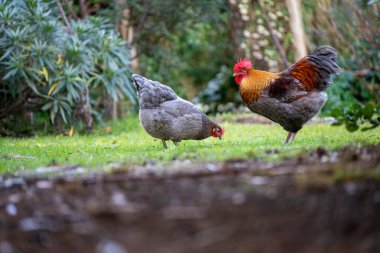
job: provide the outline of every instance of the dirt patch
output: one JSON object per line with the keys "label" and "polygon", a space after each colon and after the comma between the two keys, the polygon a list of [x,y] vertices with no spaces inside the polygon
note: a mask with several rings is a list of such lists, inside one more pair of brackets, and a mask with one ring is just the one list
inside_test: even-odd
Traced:
{"label": "dirt patch", "polygon": [[[85,173],[61,174],[70,171],[75,172],[77,168],[63,169],[61,173],[33,174],[1,178],[0,215],[0,252],[99,252],[103,253],[144,252],[332,252],[380,252],[380,146],[360,149],[345,149],[338,152],[328,152],[321,147],[307,156],[287,160],[279,164],[265,163],[258,161],[232,160],[222,163],[194,164],[182,161],[154,170],[157,165],[147,163],[144,167],[115,165],[112,173],[89,174]],[[54,172],[61,171],[55,167]]]}

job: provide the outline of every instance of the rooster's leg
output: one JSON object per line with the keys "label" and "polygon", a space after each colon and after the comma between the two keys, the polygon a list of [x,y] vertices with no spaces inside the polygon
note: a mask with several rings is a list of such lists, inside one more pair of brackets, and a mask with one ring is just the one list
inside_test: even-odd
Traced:
{"label": "rooster's leg", "polygon": [[297,133],[292,133],[292,134],[290,138],[289,142],[293,142]]}
{"label": "rooster's leg", "polygon": [[171,141],[175,144],[174,145],[178,146],[179,144],[179,143],[175,141]]}
{"label": "rooster's leg", "polygon": [[165,140],[162,140],[162,142],[164,149],[167,149],[167,146]]}
{"label": "rooster's leg", "polygon": [[290,140],[293,134],[292,132],[288,132],[288,134],[284,142],[282,143],[285,144],[289,143]]}

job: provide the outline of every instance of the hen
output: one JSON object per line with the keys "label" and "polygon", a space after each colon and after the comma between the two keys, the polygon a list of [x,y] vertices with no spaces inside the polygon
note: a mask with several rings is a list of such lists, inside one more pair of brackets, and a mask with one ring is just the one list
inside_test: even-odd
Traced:
{"label": "hen", "polygon": [[320,46],[313,51],[310,55],[303,58],[292,66],[282,72],[274,73],[251,69],[252,65],[250,59],[242,59],[237,62],[234,67],[234,74],[237,84],[239,84],[239,92],[245,105],[252,111],[280,124],[285,130],[289,132],[284,143],[293,141],[297,132],[301,129],[306,122],[318,113],[325,103],[327,99],[326,90],[332,82],[332,75],[340,72],[340,68],[335,61],[338,56],[337,50],[329,46]]}
{"label": "hen", "polygon": [[207,116],[191,103],[177,96],[175,92],[171,88],[156,81],[153,81],[139,75],[133,73],[132,78],[137,91],[139,106],[139,115],[141,124],[148,134],[155,138],[161,139],[165,149],[167,148],[166,141],[170,140],[176,145],[183,140],[201,140],[212,136],[221,139],[224,133],[224,129],[209,119]]}

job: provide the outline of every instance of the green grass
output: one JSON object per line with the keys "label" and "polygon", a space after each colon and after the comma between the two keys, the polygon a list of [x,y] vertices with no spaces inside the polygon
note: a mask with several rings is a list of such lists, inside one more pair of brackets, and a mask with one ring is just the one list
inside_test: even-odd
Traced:
{"label": "green grass", "polygon": [[360,146],[380,143],[380,128],[364,132],[360,131],[349,133],[342,127],[331,126],[326,124],[306,125],[298,134],[295,141],[288,145],[281,145],[287,133],[278,125],[241,124],[229,122],[221,123],[227,129],[223,140],[212,138],[201,141],[183,141],[178,148],[169,142],[169,150],[164,150],[160,141],[152,138],[141,128],[137,118],[133,117],[121,122],[111,122],[112,132],[106,134],[101,126],[90,135],[76,135],[69,137],[60,135],[54,136],[40,136],[29,138],[0,138],[0,173],[14,172],[20,170],[32,170],[38,167],[55,163],[60,165],[73,164],[79,164],[86,167],[98,168],[110,162],[141,163],[148,161],[168,162],[174,159],[190,159],[196,162],[207,161],[219,161],[234,158],[240,158],[261,159],[269,161],[277,161],[283,158],[303,154],[307,155],[309,151],[320,146],[333,150],[349,145],[354,146]]}

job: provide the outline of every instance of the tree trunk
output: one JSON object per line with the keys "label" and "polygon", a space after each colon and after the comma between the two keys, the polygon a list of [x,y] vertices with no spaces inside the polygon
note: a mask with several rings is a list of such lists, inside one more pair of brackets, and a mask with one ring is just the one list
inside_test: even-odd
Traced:
{"label": "tree trunk", "polygon": [[82,19],[85,19],[88,15],[88,10],[87,5],[85,0],[79,0],[80,11],[80,15]]}
{"label": "tree trunk", "polygon": [[286,0],[286,4],[290,15],[290,25],[291,31],[293,35],[293,44],[295,51],[295,60],[297,61],[303,57],[307,54],[306,43],[306,37],[304,31],[302,18],[301,13],[301,4],[300,0]]}
{"label": "tree trunk", "polygon": [[119,19],[117,24],[121,37],[128,42],[128,47],[129,45],[130,50],[131,68],[133,72],[137,72],[138,70],[138,66],[137,49],[135,44],[134,43],[134,28],[132,24],[131,24],[129,20],[131,15],[130,13],[131,9],[126,7],[126,0],[116,0],[116,1],[118,8],[122,8],[120,21]]}
{"label": "tree trunk", "polygon": [[[137,48],[135,43],[134,45],[134,29],[133,25],[130,21],[131,15],[131,9],[127,5],[127,0],[115,0],[116,6],[116,10],[115,10],[118,14],[116,20],[116,28],[120,33],[121,37],[128,42],[128,46],[130,50],[129,58],[131,62],[131,68],[132,72],[138,72],[138,67]],[[114,120],[118,118],[122,118],[124,115],[124,108],[125,110],[124,102],[124,98],[120,97],[118,101],[113,101],[110,108],[111,118]]]}
{"label": "tree trunk", "polygon": [[[257,0],[258,3],[262,12],[263,16],[264,19],[268,28],[269,32],[276,47],[283,61],[284,64],[288,69],[289,65],[289,64],[282,46],[278,38],[274,32],[265,7],[260,1],[261,0]],[[257,1],[253,1],[253,3],[255,2]]]}
{"label": "tree trunk", "polygon": [[227,55],[232,55],[237,59],[241,58],[246,56],[244,51],[241,46],[241,42],[240,38],[243,33],[244,27],[244,23],[241,17],[241,16],[238,5],[239,5],[240,1],[236,1],[230,0],[228,2],[228,7],[230,11],[228,26],[229,25],[228,31],[231,44],[231,45],[228,49]]}

